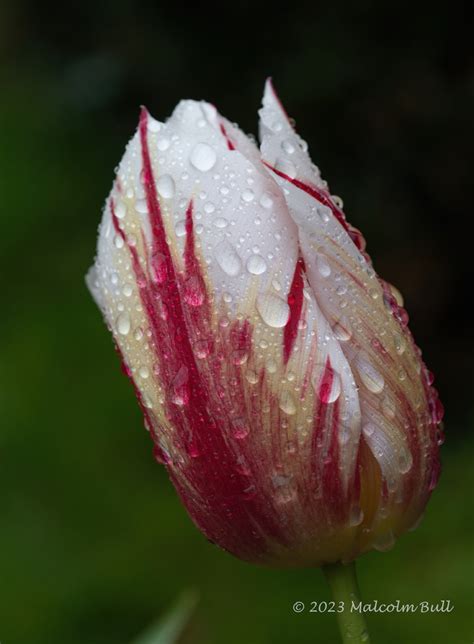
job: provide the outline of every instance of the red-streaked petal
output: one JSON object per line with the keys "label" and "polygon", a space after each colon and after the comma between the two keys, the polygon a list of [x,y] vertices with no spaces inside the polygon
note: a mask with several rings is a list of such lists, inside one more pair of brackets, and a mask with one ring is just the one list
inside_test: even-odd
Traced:
{"label": "red-streaked petal", "polygon": [[406,314],[396,301],[398,294],[374,274],[361,234],[347,223],[340,202],[331,196],[271,86],[267,84],[261,116],[263,162],[254,143],[206,102],[182,101],[166,124],[157,122],[143,109],[138,130],[127,148],[103,214],[96,263],[87,281],[114,335],[126,374],[132,379],[158,461],[163,462],[192,517],[208,538],[243,559],[280,565],[310,565],[350,558],[371,547],[386,547],[393,529],[397,535],[417,518],[439,474],[435,429],[442,409],[406,325]]}
{"label": "red-streaked petal", "polygon": [[[199,120],[209,116],[200,104],[182,104],[168,124],[159,125],[143,110],[138,133],[129,145],[104,212],[96,266],[90,282],[112,330],[146,416],[146,424],[155,442],[157,458],[165,463],[188,510],[207,537],[243,558],[266,561],[276,557],[290,561],[309,544],[327,541],[335,525],[348,525],[360,429],[360,413],[353,375],[335,337],[312,297],[296,242],[296,227],[288,214],[281,190],[265,170],[256,168],[237,148],[232,148],[215,124],[197,139],[193,130]],[[257,263],[234,275],[213,264],[212,252],[221,239],[213,229],[213,212],[205,212],[202,207],[211,197],[218,208],[236,221],[222,237],[241,252],[253,242],[265,249],[266,268],[263,272]],[[200,170],[189,161],[196,145],[205,143],[217,150],[212,169]],[[251,234],[248,218],[263,210],[270,212],[262,223],[262,238]],[[232,194],[219,192],[219,179],[225,172],[233,183]],[[331,557],[323,547],[319,556],[312,547],[304,556],[309,561]],[[242,191],[250,184],[256,198],[242,203]],[[276,236],[286,225],[284,244],[279,252]],[[176,235],[176,209],[183,224]],[[347,529],[346,542],[353,541],[352,529]],[[206,163],[206,154],[196,164]]]}
{"label": "red-streaked petal", "polygon": [[435,402],[437,397],[426,379],[426,370],[406,325],[407,314],[397,303],[388,285],[378,278],[364,249],[365,244],[359,232],[347,223],[339,200],[331,196],[317,169],[311,162],[304,145],[294,131],[271,85],[267,84],[261,113],[262,151],[264,162],[284,191],[290,213],[298,227],[300,245],[310,285],[321,309],[339,340],[359,386],[364,439],[384,474],[379,511],[372,522],[383,524],[389,508],[403,501],[405,512],[398,523],[400,529],[417,516],[426,502],[430,489],[433,472],[438,470]]}

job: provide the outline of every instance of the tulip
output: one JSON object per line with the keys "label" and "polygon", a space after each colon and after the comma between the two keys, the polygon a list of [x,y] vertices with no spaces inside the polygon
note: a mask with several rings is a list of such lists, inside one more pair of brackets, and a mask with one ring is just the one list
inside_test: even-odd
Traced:
{"label": "tulip", "polygon": [[125,370],[133,384],[153,443],[155,456],[165,467],[192,519],[208,539],[244,561],[275,566],[313,566],[350,561],[369,549],[388,550],[398,536],[416,524],[438,479],[442,409],[429,372],[407,326],[408,318],[399,292],[376,275],[360,232],[346,222],[341,199],[331,194],[268,80],[260,113],[260,148],[207,102],[181,101],[165,124],[157,121],[143,107],[137,131],[128,145],[103,212],[95,264],[88,276],[88,285],[111,330]]}

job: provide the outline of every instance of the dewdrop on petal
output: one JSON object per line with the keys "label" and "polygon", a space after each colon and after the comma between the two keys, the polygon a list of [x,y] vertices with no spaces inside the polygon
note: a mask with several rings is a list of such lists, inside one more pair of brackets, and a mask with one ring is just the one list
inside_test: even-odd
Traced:
{"label": "dewdrop on petal", "polygon": [[128,144],[103,213],[95,263],[87,282],[112,332],[127,373],[133,383],[158,462],[162,462],[194,522],[210,540],[243,560],[273,566],[314,566],[350,560],[371,549],[386,550],[419,520],[439,476],[438,446],[442,407],[407,325],[408,318],[398,291],[376,276],[360,232],[347,223],[340,198],[331,195],[271,86],[267,81],[260,116],[261,149],[206,102],[181,101],[167,121],[160,124],[143,108],[136,133]]}

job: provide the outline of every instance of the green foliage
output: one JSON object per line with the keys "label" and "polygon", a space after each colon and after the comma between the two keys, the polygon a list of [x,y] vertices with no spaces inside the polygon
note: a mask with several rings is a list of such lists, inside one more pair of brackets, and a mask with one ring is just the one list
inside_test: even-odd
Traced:
{"label": "green foliage", "polygon": [[151,627],[136,640],[132,644],[177,644],[182,641],[183,635],[197,603],[197,597],[195,593],[188,592],[182,595],[172,610]]}

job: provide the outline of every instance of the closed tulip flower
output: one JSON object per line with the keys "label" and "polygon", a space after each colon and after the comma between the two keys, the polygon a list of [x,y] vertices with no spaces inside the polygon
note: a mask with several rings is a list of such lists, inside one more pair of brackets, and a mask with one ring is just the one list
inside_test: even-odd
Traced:
{"label": "closed tulip flower", "polygon": [[398,536],[416,524],[437,481],[442,406],[407,325],[408,318],[398,291],[376,275],[360,232],[347,223],[340,198],[333,196],[308,154],[306,143],[297,135],[271,84],[267,81],[260,116],[260,148],[208,102],[181,101],[169,119],[161,124],[142,108],[137,131],[127,146],[103,213],[96,260],[87,282],[110,328],[127,373],[133,383],[158,460],[163,464],[194,522],[210,540],[245,561],[275,566],[316,566],[339,561],[348,562],[369,549],[387,550]]}

